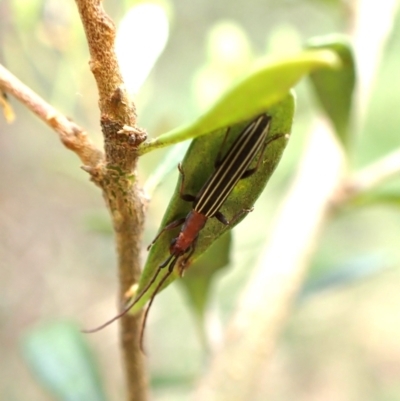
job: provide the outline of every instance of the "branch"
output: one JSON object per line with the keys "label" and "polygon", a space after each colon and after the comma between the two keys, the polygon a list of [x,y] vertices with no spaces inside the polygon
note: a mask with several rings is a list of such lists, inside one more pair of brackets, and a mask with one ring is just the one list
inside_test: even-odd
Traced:
{"label": "branch", "polygon": [[68,119],[58,111],[47,103],[38,95],[25,85],[0,64],[0,89],[12,95],[22,103],[35,114],[51,128],[57,132],[62,143],[69,149],[75,152],[85,166],[94,170],[104,158],[103,153],[93,143],[83,129],[73,122]]}
{"label": "branch", "polygon": [[[145,133],[136,126],[136,108],[127,95],[118,64],[114,48],[115,28],[113,23],[102,7],[100,0],[76,0],[77,5],[87,38],[91,59],[89,64],[97,84],[99,95],[99,106],[101,114],[101,124],[105,142],[106,164],[100,177],[96,177],[103,190],[104,196],[111,214],[116,238],[120,288],[120,300],[124,299],[130,287],[139,281],[141,270],[140,254],[146,201],[136,179],[137,148],[146,138]],[[126,380],[128,391],[128,401],[143,401],[147,399],[147,378],[145,373],[144,358],[139,346],[141,319],[141,313],[133,316],[127,314],[120,321],[122,350],[125,364]]]}
{"label": "branch", "polygon": [[91,59],[89,64],[97,83],[99,95],[99,107],[103,118],[117,121],[124,125],[135,127],[136,123],[136,109],[134,105],[130,100],[125,89],[122,77],[114,49],[115,35],[115,26],[109,16],[105,13],[100,0],[76,0],[88,42]]}
{"label": "branch", "polygon": [[253,399],[260,382],[260,375],[275,346],[280,331],[289,314],[294,300],[303,282],[312,252],[330,210],[330,201],[343,176],[344,157],[338,144],[325,125],[319,125],[312,134],[296,179],[279,213],[271,239],[259,261],[258,266],[243,293],[237,309],[228,326],[222,348],[212,363],[196,394],[195,400],[219,401],[223,400],[240,401]]}
{"label": "branch", "polygon": [[[123,299],[126,292],[139,279],[141,265],[140,261],[141,237],[143,230],[145,199],[135,181],[137,157],[137,146],[146,139],[144,132],[136,127],[136,111],[125,90],[114,51],[115,28],[112,22],[104,12],[99,1],[89,0],[76,0],[87,35],[91,57],[90,65],[96,80],[99,92],[99,105],[101,113],[101,124],[105,141],[105,155],[93,144],[84,130],[57,111],[0,65],[0,88],[3,92],[12,94],[48,125],[56,131],[65,146],[75,152],[84,164],[84,169],[92,175],[92,179],[102,188],[105,199],[111,213],[116,237],[120,285],[120,298]],[[139,345],[141,314],[134,316],[125,316],[121,321],[121,337],[128,390],[128,400],[143,401],[147,399],[147,380],[144,367],[144,360]]]}
{"label": "branch", "polygon": [[364,193],[367,193],[387,181],[395,177],[398,177],[400,173],[400,150],[397,150],[387,155],[356,173],[344,182],[342,186],[338,191],[333,201],[335,207],[347,202]]}

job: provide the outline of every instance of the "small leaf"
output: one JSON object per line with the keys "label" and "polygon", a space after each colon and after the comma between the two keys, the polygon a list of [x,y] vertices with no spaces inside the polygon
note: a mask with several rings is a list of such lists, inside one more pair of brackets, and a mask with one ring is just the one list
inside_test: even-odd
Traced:
{"label": "small leaf", "polygon": [[209,249],[195,262],[191,266],[185,274],[184,279],[178,281],[185,289],[188,294],[190,300],[198,319],[202,322],[204,315],[210,287],[213,277],[219,270],[227,266],[229,262],[229,257],[231,242],[231,232],[229,231],[211,245]]}
{"label": "small leaf", "polygon": [[82,334],[74,324],[67,322],[43,324],[27,333],[23,339],[22,346],[24,356],[29,366],[41,384],[50,391],[57,400],[66,401],[106,401],[106,397],[102,385],[99,373],[92,354]]}
{"label": "small leaf", "polygon": [[204,317],[208,302],[210,289],[215,275],[218,272],[229,264],[229,259],[232,235],[230,230],[212,244],[209,249],[192,264],[186,273],[183,280],[178,280],[178,282],[184,289],[188,297],[195,316],[197,329],[201,340],[205,349],[209,347],[207,335],[204,329]]}
{"label": "small leaf", "polygon": [[277,61],[264,61],[247,76],[229,90],[204,114],[192,123],[175,129],[143,144],[138,150],[141,155],[154,149],[163,147],[189,139],[210,133],[249,119],[263,112],[285,97],[292,87],[304,76],[315,70],[322,68],[340,68],[340,61],[335,52],[328,50],[310,50],[291,57],[283,58]]}
{"label": "small leaf", "polygon": [[307,48],[312,49],[331,49],[340,57],[342,64],[342,68],[337,70],[329,69],[320,69],[314,71],[309,75],[319,102],[331,121],[341,142],[347,147],[349,143],[350,125],[352,109],[352,100],[356,79],[355,62],[352,49],[347,38],[341,35],[332,35],[325,37],[315,38],[307,43]]}
{"label": "small leaf", "polygon": [[[246,179],[240,180],[222,207],[221,212],[229,219],[244,209],[251,209],[259,196],[262,192],[278,163],[287,143],[287,138],[283,137],[268,145],[263,156],[263,163],[255,173]],[[226,129],[215,131],[212,135],[202,136],[194,140],[188,150],[182,163],[182,168],[186,175],[184,193],[197,194],[214,170],[215,161],[225,135]],[[169,248],[171,240],[176,237],[179,228],[163,233],[151,249],[140,280],[138,294],[142,291],[154,276],[160,264],[164,262],[169,256]],[[291,129],[294,110],[294,98],[291,94],[268,110],[268,114],[272,117],[270,130],[267,137],[279,134],[289,134]],[[196,250],[188,264],[192,263],[203,253],[224,233],[233,227],[224,225],[215,218],[210,218],[201,232],[196,246]],[[192,208],[191,204],[182,200],[179,195],[179,181],[161,224],[160,229],[173,221],[186,216]],[[136,312],[145,304],[165,273],[160,273],[158,278],[136,305],[132,308],[132,312]],[[248,122],[231,127],[230,134],[227,142],[224,146],[228,147]],[[164,287],[178,277],[178,273],[174,271],[165,283]],[[238,224],[244,216],[237,220],[234,225]]]}

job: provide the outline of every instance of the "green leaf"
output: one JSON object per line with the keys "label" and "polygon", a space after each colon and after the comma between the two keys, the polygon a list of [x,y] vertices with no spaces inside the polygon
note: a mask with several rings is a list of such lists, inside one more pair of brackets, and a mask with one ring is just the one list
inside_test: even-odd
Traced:
{"label": "green leaf", "polygon": [[321,69],[313,71],[310,75],[310,78],[319,102],[322,107],[331,121],[341,142],[346,148],[349,144],[349,138],[351,127],[352,100],[356,81],[356,77],[355,62],[351,46],[347,38],[342,35],[330,35],[323,37],[317,38],[310,40],[307,44],[307,48],[312,49],[331,49],[339,56],[342,64],[342,68],[337,70],[329,69]]}
{"label": "green leaf", "polygon": [[211,245],[209,249],[195,262],[191,266],[185,274],[184,280],[179,280],[179,283],[184,287],[188,294],[192,305],[199,319],[203,319],[210,285],[214,275],[221,269],[227,266],[229,262],[229,255],[231,243],[231,232],[229,231]]}
{"label": "green leaf", "polygon": [[25,335],[22,344],[23,354],[29,366],[40,383],[52,393],[55,399],[63,401],[103,401],[107,399],[104,392],[98,370],[84,337],[75,324],[67,322],[41,324]]}
{"label": "green leaf", "polygon": [[225,267],[229,264],[229,258],[232,236],[230,230],[212,244],[209,249],[194,262],[185,274],[184,279],[178,281],[187,294],[191,305],[194,312],[200,337],[206,348],[207,344],[206,337],[204,330],[204,315],[206,310],[209,293],[215,274]]}
{"label": "green leaf", "polygon": [[340,68],[340,61],[335,52],[328,50],[308,50],[295,56],[283,58],[276,61],[263,61],[247,76],[229,90],[205,113],[192,123],[175,129],[143,144],[139,149],[139,153],[143,154],[155,149],[167,146],[192,138],[211,133],[215,131],[249,119],[267,110],[277,102],[283,99],[294,85],[304,76],[315,70],[322,68]]}
{"label": "green leaf", "polygon": [[[250,209],[261,194],[279,161],[287,143],[287,138],[282,137],[269,145],[264,153],[262,166],[252,175],[246,179],[240,180],[222,207],[221,212],[229,219],[244,209]],[[182,164],[186,176],[184,192],[196,195],[214,170],[214,166],[226,129],[222,129],[211,134],[197,138],[193,141],[186,154]],[[150,281],[158,269],[159,265],[169,257],[169,248],[171,240],[176,237],[179,228],[163,233],[151,249],[140,280],[138,294],[142,291]],[[268,114],[272,117],[270,130],[268,136],[279,134],[290,134],[294,110],[294,96],[290,93],[286,98],[269,109]],[[232,227],[224,225],[215,218],[210,218],[201,232],[196,246],[196,250],[189,262],[192,263],[209,248],[211,244]],[[179,181],[161,224],[160,229],[175,220],[186,216],[193,206],[179,197]],[[165,273],[163,271],[150,289],[132,309],[132,313],[138,311],[146,302]],[[228,147],[248,122],[244,122],[231,127],[230,134],[227,142],[224,146]],[[167,285],[179,276],[175,270],[163,287]],[[235,225],[240,222],[243,217],[235,222]]]}

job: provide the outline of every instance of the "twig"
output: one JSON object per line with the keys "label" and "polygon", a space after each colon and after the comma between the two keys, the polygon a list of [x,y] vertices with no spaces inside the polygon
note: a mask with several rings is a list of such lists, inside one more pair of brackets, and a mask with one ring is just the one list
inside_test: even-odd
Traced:
{"label": "twig", "polygon": [[195,400],[219,401],[223,400],[240,401],[253,399],[260,382],[260,372],[271,354],[276,343],[278,335],[288,315],[293,301],[303,281],[310,257],[321,229],[330,209],[330,201],[342,178],[344,158],[341,150],[327,126],[319,125],[311,137],[296,179],[281,209],[269,242],[247,287],[243,293],[238,307],[228,326],[222,348],[212,363],[196,394]]}
{"label": "twig", "polygon": [[[94,182],[102,188],[104,197],[111,213],[116,236],[121,300],[130,287],[139,280],[140,272],[140,247],[144,218],[145,198],[136,182],[137,147],[146,137],[143,131],[136,127],[136,110],[126,94],[114,51],[115,28],[112,22],[101,7],[100,1],[92,0],[76,0],[85,29],[91,56],[90,66],[95,77],[99,92],[99,105],[101,113],[101,125],[105,141],[105,155],[95,147],[84,130],[61,114],[23,84],[4,68],[0,65],[0,90],[12,94],[47,124],[57,132],[64,145],[75,152],[83,162],[83,168],[91,174]],[[143,401],[147,400],[147,379],[144,366],[144,359],[139,347],[139,339],[141,315],[125,316],[121,321],[121,339],[124,358],[128,392],[128,400]]]}
{"label": "twig", "polygon": [[346,180],[338,191],[333,200],[333,205],[336,207],[362,194],[367,193],[392,178],[400,175],[400,150],[396,150],[361,170]]}
{"label": "twig", "polygon": [[[126,92],[114,50],[115,26],[103,9],[100,0],[76,0],[77,5],[87,38],[91,58],[90,65],[97,84],[99,95],[99,106],[101,114],[101,124],[105,142],[106,164],[102,177],[98,179],[103,189],[105,199],[111,212],[116,239],[121,300],[133,284],[138,282],[140,274],[140,247],[144,221],[144,209],[147,202],[136,182],[137,147],[146,139],[145,133],[136,127],[136,109]],[[147,378],[145,373],[144,358],[139,346],[139,340],[141,313],[134,316],[126,315],[121,319],[121,340],[125,366],[128,395],[127,399],[131,401],[143,401],[147,399]]]}
{"label": "twig", "polygon": [[[103,118],[122,123],[121,126],[126,125],[133,127],[136,125],[136,110],[134,105],[130,100],[125,90],[114,48],[115,36],[115,26],[109,16],[105,13],[100,0],[76,0],[88,42],[91,59],[90,62],[90,67],[97,83],[99,95],[99,107]],[[143,141],[144,138],[139,138]]]}
{"label": "twig", "polygon": [[95,169],[104,158],[103,153],[93,143],[83,129],[73,122],[68,119],[58,111],[47,103],[38,95],[25,85],[0,64],[0,89],[12,95],[26,106],[44,122],[58,133],[60,139],[65,146],[76,153],[84,165],[89,168]]}

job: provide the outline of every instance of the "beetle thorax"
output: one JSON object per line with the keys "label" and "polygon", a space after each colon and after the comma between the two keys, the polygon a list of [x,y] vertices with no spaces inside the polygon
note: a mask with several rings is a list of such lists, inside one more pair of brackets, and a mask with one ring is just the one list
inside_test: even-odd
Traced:
{"label": "beetle thorax", "polygon": [[184,223],[178,236],[171,244],[170,253],[177,256],[186,253],[193,243],[197,238],[200,232],[204,226],[208,217],[193,210],[188,214]]}

